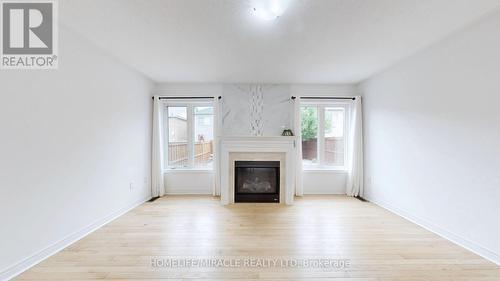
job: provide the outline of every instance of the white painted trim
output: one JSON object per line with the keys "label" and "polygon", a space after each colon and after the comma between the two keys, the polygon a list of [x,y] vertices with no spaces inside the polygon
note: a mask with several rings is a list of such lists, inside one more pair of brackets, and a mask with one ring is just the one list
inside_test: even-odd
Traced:
{"label": "white painted trim", "polygon": [[337,192],[333,191],[315,190],[304,190],[304,195],[346,195],[346,193],[341,191]]}
{"label": "white painted trim", "polygon": [[365,199],[387,210],[412,222],[440,236],[445,239],[450,241],[500,266],[500,254],[494,252],[490,250],[485,247],[480,245],[461,236],[442,228],[432,223],[427,220],[417,216],[415,216],[404,210],[400,208],[396,207],[389,203],[385,202],[381,200],[376,200],[368,196],[365,196]]}
{"label": "white painted trim", "polygon": [[212,195],[212,191],[211,188],[197,188],[199,189],[193,188],[192,189],[186,188],[180,188],[178,189],[167,189],[166,195]]}
{"label": "white painted trim", "polygon": [[285,142],[290,141],[294,141],[298,138],[295,136],[224,136],[220,137],[221,141],[254,141],[258,142],[267,141],[278,141]]}
{"label": "white painted trim", "polygon": [[192,168],[194,169],[184,168],[181,168],[177,169],[165,169],[163,172],[163,174],[183,174],[188,173],[207,174],[213,174],[216,172],[212,169],[200,169]]}
{"label": "white painted trim", "polygon": [[[317,116],[317,133],[316,137],[317,141],[317,149],[316,154],[318,161],[319,168],[320,167],[324,167],[325,165],[326,152],[325,151],[325,110],[324,106],[323,106],[316,104]],[[303,167],[306,166],[303,162]]]}
{"label": "white painted trim", "polygon": [[39,263],[55,254],[105,225],[126,213],[152,198],[148,197],[141,200],[97,220],[93,223],[71,234],[34,254],[7,268],[0,272],[0,280],[9,280],[13,278]]}
{"label": "white painted trim", "polygon": [[[193,105],[191,104],[186,107],[187,113],[187,150],[188,158],[187,162],[188,167],[194,167],[195,159],[194,160],[195,155],[194,140],[194,130],[195,132],[194,123],[194,117],[193,112],[194,114]],[[213,131],[213,127],[212,125],[212,129]]]}
{"label": "white painted trim", "polygon": [[348,173],[347,170],[341,169],[331,169],[323,168],[325,169],[317,168],[306,168],[306,166],[303,170],[303,173],[325,173],[342,174],[346,174]]}

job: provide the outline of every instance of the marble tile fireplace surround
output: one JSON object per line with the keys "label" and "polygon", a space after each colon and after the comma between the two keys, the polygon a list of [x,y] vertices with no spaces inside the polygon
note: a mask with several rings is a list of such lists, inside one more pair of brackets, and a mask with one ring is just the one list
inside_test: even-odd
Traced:
{"label": "marble tile fireplace surround", "polygon": [[276,136],[278,137],[223,137],[220,141],[220,156],[221,170],[220,174],[221,202],[224,205],[235,203],[235,161],[279,161],[279,204],[293,204],[295,189],[295,143],[296,137]]}

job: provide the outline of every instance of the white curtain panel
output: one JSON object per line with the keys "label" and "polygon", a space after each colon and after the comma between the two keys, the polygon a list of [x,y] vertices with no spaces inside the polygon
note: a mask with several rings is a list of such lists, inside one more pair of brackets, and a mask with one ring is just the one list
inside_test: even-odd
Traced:
{"label": "white curtain panel", "polygon": [[302,174],[303,170],[302,161],[302,150],[301,127],[301,122],[300,97],[296,97],[293,104],[294,108],[294,133],[296,137],[295,145],[296,147],[296,152],[295,183],[295,196],[303,196],[303,179]]}
{"label": "white curtain panel", "polygon": [[163,107],[161,102],[158,96],[154,96],[153,117],[152,144],[151,183],[151,189],[152,197],[160,197],[164,195],[165,191],[163,173],[163,144],[162,129]]}
{"label": "white curtain panel", "polygon": [[362,101],[360,96],[357,96],[353,103],[351,113],[351,117],[348,146],[348,174],[346,190],[346,194],[349,196],[363,196],[363,144],[362,121]]}
{"label": "white curtain panel", "polygon": [[213,132],[214,137],[213,146],[213,168],[214,172],[213,181],[213,196],[220,196],[220,154],[219,156],[220,151],[220,147],[219,147],[221,131],[222,126],[221,121],[220,114],[221,116],[220,107],[221,109],[220,103],[220,99],[217,97],[215,97],[213,102],[214,114],[214,118],[213,125],[214,123]]}

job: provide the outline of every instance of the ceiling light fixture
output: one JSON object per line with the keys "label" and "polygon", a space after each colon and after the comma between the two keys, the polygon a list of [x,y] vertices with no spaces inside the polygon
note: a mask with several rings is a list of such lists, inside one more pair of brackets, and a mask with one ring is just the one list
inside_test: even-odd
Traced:
{"label": "ceiling light fixture", "polygon": [[253,4],[253,13],[260,19],[265,21],[269,21],[274,20],[280,17],[285,11],[289,4],[289,0],[254,0],[252,4]]}

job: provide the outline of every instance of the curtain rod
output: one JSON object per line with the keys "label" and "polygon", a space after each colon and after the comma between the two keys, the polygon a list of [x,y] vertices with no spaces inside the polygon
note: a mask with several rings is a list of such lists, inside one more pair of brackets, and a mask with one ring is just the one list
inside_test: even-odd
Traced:
{"label": "curtain rod", "polygon": [[[301,97],[301,99],[330,99],[347,100],[354,100],[357,98],[353,97]],[[297,98],[294,96],[292,96],[291,99],[294,100]]]}
{"label": "curtain rod", "polygon": [[[165,99],[207,99],[214,98],[213,96],[199,97],[201,96],[191,97],[187,97],[189,96],[183,97],[172,97],[164,96],[160,96],[159,98],[160,100]],[[221,99],[222,97],[223,96],[218,96],[218,99]],[[154,99],[154,97],[151,98]]]}

